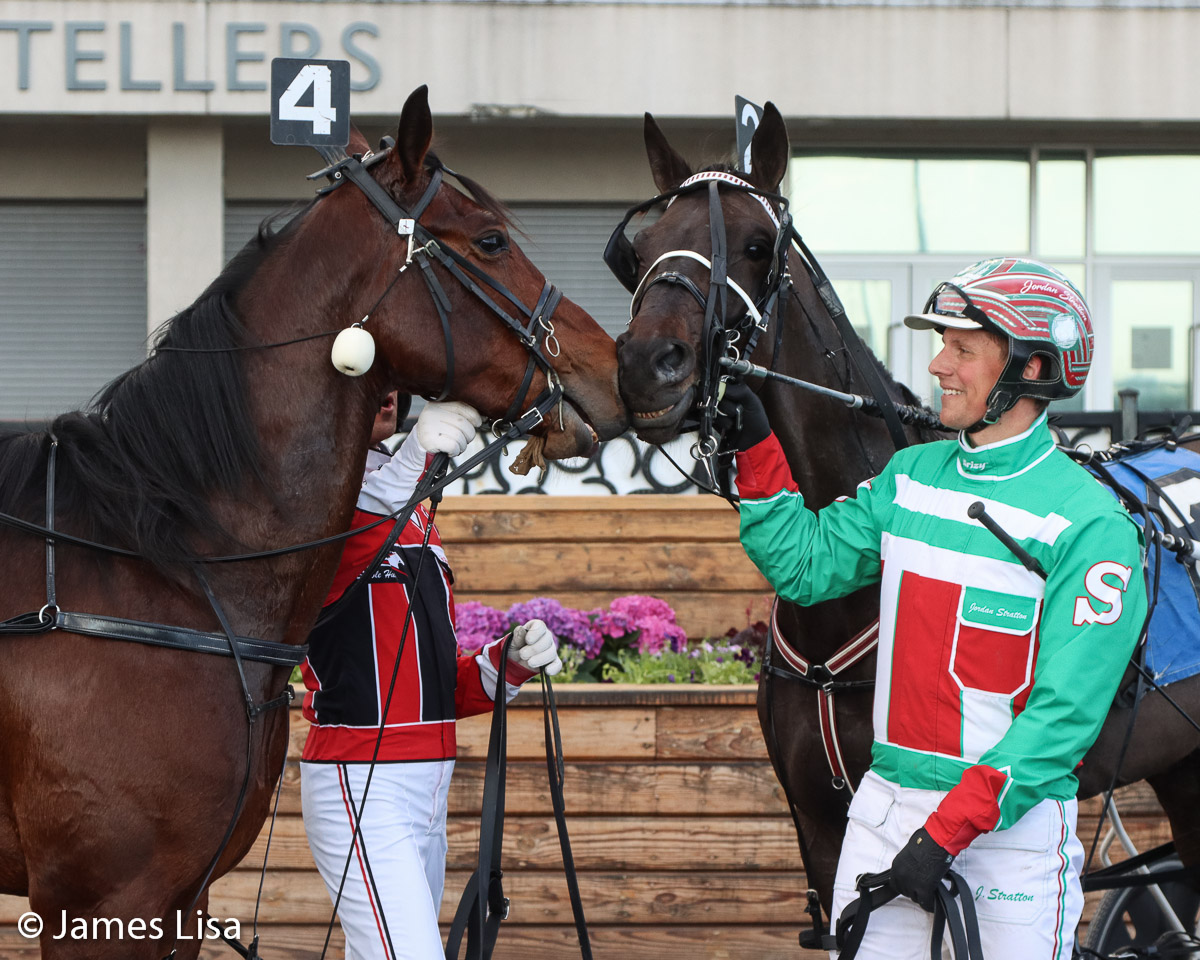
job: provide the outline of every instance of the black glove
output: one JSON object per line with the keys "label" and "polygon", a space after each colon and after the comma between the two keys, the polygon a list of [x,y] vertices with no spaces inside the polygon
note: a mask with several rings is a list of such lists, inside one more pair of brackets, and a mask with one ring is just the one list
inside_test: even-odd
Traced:
{"label": "black glove", "polygon": [[900,894],[913,900],[928,912],[933,912],[936,899],[936,888],[950,869],[954,858],[950,853],[934,841],[924,827],[912,834],[906,846],[896,855],[891,867],[891,884]]}
{"label": "black glove", "polygon": [[744,381],[728,382],[723,398],[718,407],[718,422],[723,428],[723,436],[726,444],[739,451],[747,450],[768,437],[771,431],[761,399]]}

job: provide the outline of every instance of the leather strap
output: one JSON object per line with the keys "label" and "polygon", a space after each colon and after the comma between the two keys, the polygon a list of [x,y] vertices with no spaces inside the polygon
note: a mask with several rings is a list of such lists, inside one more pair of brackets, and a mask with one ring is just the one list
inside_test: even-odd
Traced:
{"label": "leather strap", "polygon": [[843,757],[836,719],[835,693],[840,690],[863,689],[875,686],[873,681],[838,681],[833,678],[875,650],[878,644],[879,623],[878,618],[863,631],[845,643],[823,664],[814,664],[797,651],[786,639],[779,628],[777,616],[779,600],[777,596],[773,603],[770,621],[771,636],[780,655],[794,672],[773,668],[773,673],[803,682],[818,689],[818,720],[823,746],[835,788],[848,790],[853,797],[854,792]]}
{"label": "leather strap", "polygon": [[509,901],[504,897],[501,862],[503,831],[507,728],[506,721],[507,684],[506,679],[508,655],[512,640],[511,633],[504,643],[501,652],[485,770],[477,867],[467,883],[447,936],[445,956],[448,960],[457,960],[463,933],[467,934],[465,960],[487,960],[491,957],[502,921],[508,917]]}
{"label": "leather strap", "polygon": [[[971,891],[962,876],[951,869],[946,878],[950,884],[949,888],[940,882],[937,886],[930,950],[931,960],[941,960],[943,937],[948,927],[954,957],[958,960],[984,960],[977,916]],[[839,960],[854,960],[866,931],[871,913],[900,896],[891,885],[890,870],[875,874],[867,874],[860,877],[857,884],[859,897],[845,908],[837,922],[836,936],[824,938],[823,949],[840,950]]]}
{"label": "leather strap", "polygon": [[[91,636],[136,642],[150,645],[230,657],[235,657],[226,634],[196,630],[188,628],[91,614],[60,611],[56,615],[53,625],[47,628]],[[243,659],[278,666],[294,667],[304,661],[308,651],[308,645],[292,645],[236,635],[235,640],[238,655]]]}
{"label": "leather strap", "polygon": [[564,777],[565,771],[560,728],[552,684],[546,674],[542,674],[544,728],[549,785],[573,916],[583,960],[592,960],[591,947],[565,819]]}

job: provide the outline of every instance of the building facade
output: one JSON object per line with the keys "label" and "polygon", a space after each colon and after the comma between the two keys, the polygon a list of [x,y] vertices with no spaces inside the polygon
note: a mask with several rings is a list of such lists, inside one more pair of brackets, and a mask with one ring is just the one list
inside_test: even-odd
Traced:
{"label": "building facade", "polygon": [[415,86],[429,84],[439,155],[510,203],[529,238],[523,245],[544,271],[615,334],[626,319],[627,296],[599,260],[604,241],[626,207],[654,193],[642,146],[641,117],[650,110],[683,154],[698,163],[732,159],[734,95],[776,103],[787,121],[794,155],[788,185],[798,227],[835,281],[852,319],[897,375],[929,400],[936,390],[925,371],[933,341],[897,323],[939,281],[984,254],[1027,253],[1058,264],[1083,287],[1095,314],[1099,344],[1093,375],[1076,409],[1110,410],[1121,387],[1139,387],[1145,406],[1199,409],[1200,212],[1200,3],[1058,2],[543,2],[228,2],[209,0],[0,0],[0,421],[31,423],[83,402],[107,379],[139,360],[155,327],[192,301],[267,214],[312,196],[307,174],[322,164],[311,149],[271,145],[268,134],[270,61],[279,55],[348,60],[354,121],[373,140],[393,130],[402,102]]}

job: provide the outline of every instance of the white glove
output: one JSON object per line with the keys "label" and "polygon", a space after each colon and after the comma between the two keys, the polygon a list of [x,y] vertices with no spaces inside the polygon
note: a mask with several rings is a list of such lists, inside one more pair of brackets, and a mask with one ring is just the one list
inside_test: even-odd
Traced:
{"label": "white glove", "polygon": [[562,669],[563,665],[557,650],[557,639],[544,622],[538,619],[534,619],[514,628],[508,656],[511,661],[522,667],[532,670],[544,668],[546,674],[552,676],[558,674]]}
{"label": "white glove", "polygon": [[474,408],[463,402],[453,401],[444,403],[430,402],[420,412],[414,430],[418,442],[425,451],[432,453],[445,453],[455,458],[464,451],[474,438],[476,430],[482,423],[482,417]]}

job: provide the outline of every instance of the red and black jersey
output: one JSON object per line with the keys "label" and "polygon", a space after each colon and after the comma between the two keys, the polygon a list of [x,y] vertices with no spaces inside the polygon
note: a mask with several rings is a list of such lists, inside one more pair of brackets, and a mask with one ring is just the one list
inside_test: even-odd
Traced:
{"label": "red and black jersey", "polygon": [[[436,528],[430,531],[428,552],[421,564],[421,547],[430,518],[420,505],[408,520],[394,548],[369,581],[335,617],[312,631],[308,657],[301,668],[306,689],[303,712],[312,725],[302,755],[307,762],[369,762],[374,755],[385,704],[388,711],[377,760],[384,762],[442,760],[456,757],[455,719],[492,710],[502,646],[497,640],[476,654],[460,655],[454,630],[453,579]],[[412,451],[403,449],[393,459],[373,450],[352,527],[366,526],[409,499],[420,472]],[[326,604],[336,601],[367,567],[392,532],[388,523],[348,539]],[[532,673],[509,663],[507,673],[509,699]],[[413,616],[404,634],[411,603]]]}

